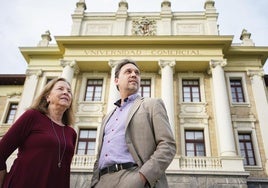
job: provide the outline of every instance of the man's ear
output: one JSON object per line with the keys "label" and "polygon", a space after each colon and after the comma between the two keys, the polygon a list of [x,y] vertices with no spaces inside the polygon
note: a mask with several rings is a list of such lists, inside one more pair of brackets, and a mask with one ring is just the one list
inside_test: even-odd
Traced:
{"label": "man's ear", "polygon": [[114,82],[117,87],[118,83],[118,78],[115,78],[114,81]]}

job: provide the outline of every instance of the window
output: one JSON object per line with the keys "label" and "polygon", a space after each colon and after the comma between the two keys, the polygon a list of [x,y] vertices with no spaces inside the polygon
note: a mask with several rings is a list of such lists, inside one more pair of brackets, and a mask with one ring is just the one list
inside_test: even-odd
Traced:
{"label": "window", "polygon": [[8,111],[6,118],[5,123],[9,124],[13,123],[13,122],[15,118],[16,113],[18,105],[18,103],[10,103]]}
{"label": "window", "polygon": [[87,82],[86,88],[85,99],[83,100],[88,101],[101,101],[103,85],[103,80],[101,79],[88,79]]}
{"label": "window", "polygon": [[242,83],[241,79],[230,79],[231,94],[232,96],[232,102],[235,102],[240,103],[245,102],[245,99],[243,90]]}
{"label": "window", "polygon": [[186,147],[185,145],[186,156],[204,156],[206,155],[205,150],[204,135],[203,131],[185,131],[185,141]]}
{"label": "window", "polygon": [[182,84],[183,98],[183,102],[201,102],[200,91],[200,87],[199,80],[182,80]]}
{"label": "window", "polygon": [[140,88],[139,92],[140,96],[145,97],[151,97],[151,80],[149,79],[142,79],[141,81]]}
{"label": "window", "polygon": [[97,130],[93,129],[82,129],[81,131],[80,129],[78,141],[77,152],[78,155],[95,155],[95,150],[96,140]]}
{"label": "window", "polygon": [[256,165],[256,162],[253,148],[251,134],[239,134],[238,136],[239,140],[240,152],[242,157],[244,157],[244,165]]}

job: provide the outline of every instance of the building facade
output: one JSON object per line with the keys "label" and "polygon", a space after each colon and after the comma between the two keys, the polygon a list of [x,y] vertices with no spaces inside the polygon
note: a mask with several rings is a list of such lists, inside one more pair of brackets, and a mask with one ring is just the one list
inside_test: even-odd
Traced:
{"label": "building facade", "polygon": [[[136,60],[141,70],[141,83],[140,96],[162,98],[165,103],[171,126],[177,145],[176,157],[166,171],[170,187],[263,187],[268,186],[268,128],[267,78],[262,68],[268,57],[268,47],[255,46],[247,29],[241,32],[241,43],[233,44],[233,36],[220,35],[217,22],[218,16],[214,0],[204,0],[204,11],[195,12],[172,12],[170,0],[162,0],[160,12],[128,12],[128,4],[126,0],[121,0],[118,4],[118,10],[114,12],[98,13],[86,12],[86,4],[84,0],[76,2],[76,7],[72,16],[73,24],[70,36],[55,36],[56,44],[50,44],[51,36],[49,31],[44,33],[40,42],[35,47],[20,47],[21,52],[28,64],[25,76],[25,83],[18,86],[12,84],[8,86],[12,94],[8,94],[5,89],[1,90],[1,111],[0,138],[12,124],[13,120],[20,116],[49,80],[60,76],[64,77],[72,84],[76,120],[74,127],[78,134],[77,145],[71,168],[71,187],[76,188],[89,187],[97,145],[96,141],[99,136],[99,129],[102,119],[107,112],[113,109],[113,103],[118,99],[119,94],[114,84],[114,70],[118,60],[126,58]],[[16,154],[10,157],[10,164]],[[17,106],[11,105],[15,102]]]}

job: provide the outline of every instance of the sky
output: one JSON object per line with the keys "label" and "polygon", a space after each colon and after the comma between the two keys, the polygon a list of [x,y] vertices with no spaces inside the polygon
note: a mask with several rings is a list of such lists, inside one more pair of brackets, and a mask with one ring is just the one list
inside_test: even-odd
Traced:
{"label": "sky", "polygon": [[[0,74],[24,74],[26,70],[27,64],[19,50],[19,47],[35,47],[41,39],[42,34],[49,30],[53,39],[50,43],[56,43],[53,36],[63,36],[70,35],[72,22],[71,14],[73,14],[76,7],[76,3],[80,0],[12,0],[8,1],[2,1],[0,9]],[[251,34],[251,38],[256,46],[266,46],[268,49],[268,0],[214,0],[216,9],[219,14],[218,21],[220,35],[233,35],[233,43],[240,43],[240,36],[243,29],[245,29]],[[126,0],[128,3],[128,12],[141,12],[145,11],[154,12],[159,12],[161,9],[161,2],[164,0]],[[87,7],[86,12],[117,12],[119,0],[85,0]],[[173,12],[186,11],[204,11],[204,0],[170,0],[171,4],[171,8]],[[265,74],[268,74],[268,60],[264,67]]]}

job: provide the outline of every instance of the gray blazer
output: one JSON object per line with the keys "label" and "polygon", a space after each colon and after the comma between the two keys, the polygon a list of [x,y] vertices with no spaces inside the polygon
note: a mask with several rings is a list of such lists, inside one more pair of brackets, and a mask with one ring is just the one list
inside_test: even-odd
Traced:
{"label": "gray blazer", "polygon": [[[145,98],[138,96],[130,110],[126,125],[126,143],[133,158],[140,168],[140,172],[146,177],[151,187],[160,188],[167,188],[168,186],[167,179],[165,173],[165,171],[175,156],[176,150],[176,146],[173,134],[169,122],[166,110],[162,99]],[[92,188],[99,180],[99,176],[98,161],[103,141],[104,127],[114,111],[113,111],[106,115],[103,121],[100,132],[97,159],[94,165],[93,174],[91,184]]]}

